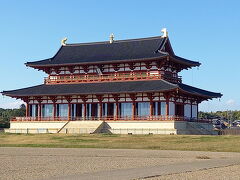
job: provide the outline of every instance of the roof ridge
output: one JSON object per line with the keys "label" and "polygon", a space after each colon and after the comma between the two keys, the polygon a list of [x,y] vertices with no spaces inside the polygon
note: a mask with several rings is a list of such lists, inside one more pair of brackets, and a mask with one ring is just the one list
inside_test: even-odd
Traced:
{"label": "roof ridge", "polygon": [[[129,39],[119,40],[115,40],[114,39],[113,44],[116,43],[128,42],[137,41],[148,40],[157,39],[164,38],[166,37],[158,36],[152,36],[154,37],[139,38]],[[109,41],[100,41],[98,42],[93,42],[79,43],[75,43],[67,44],[64,46],[74,46],[89,45],[104,44],[110,44]]]}

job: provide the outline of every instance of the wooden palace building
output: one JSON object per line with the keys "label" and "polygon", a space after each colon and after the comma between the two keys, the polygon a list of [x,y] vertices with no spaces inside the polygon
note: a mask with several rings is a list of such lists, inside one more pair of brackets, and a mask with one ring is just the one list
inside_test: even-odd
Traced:
{"label": "wooden palace building", "polygon": [[212,129],[211,124],[198,119],[198,106],[202,101],[214,98],[218,98],[222,96],[220,93],[216,93],[204,90],[184,84],[181,77],[179,76],[179,72],[195,67],[200,66],[199,62],[189,60],[175,55],[170,43],[166,29],[162,29],[163,35],[155,37],[137,39],[121,40],[114,40],[113,34],[110,35],[110,41],[100,42],[72,44],[66,44],[66,39],[62,39],[62,45],[56,54],[51,58],[43,60],[31,62],[27,62],[26,66],[43,71],[48,74],[41,85],[16,90],[4,91],[1,94],[23,100],[26,104],[26,117],[16,117],[11,120],[9,132],[48,132],[89,133],[100,132],[145,134],[149,133],[162,134],[209,134]]}

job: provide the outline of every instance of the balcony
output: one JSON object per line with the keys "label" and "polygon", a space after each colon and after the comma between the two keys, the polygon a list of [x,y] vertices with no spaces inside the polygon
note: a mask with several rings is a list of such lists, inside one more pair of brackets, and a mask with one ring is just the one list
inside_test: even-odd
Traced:
{"label": "balcony", "polygon": [[182,81],[180,76],[176,77],[172,77],[160,74],[161,73],[145,72],[132,72],[128,73],[115,73],[99,75],[94,74],[76,75],[60,75],[50,76],[46,78],[45,79],[45,84],[59,84],[78,83],[84,83],[101,82],[105,82],[124,81],[129,81],[148,80],[152,80],[163,79],[170,82],[177,83],[181,83]]}

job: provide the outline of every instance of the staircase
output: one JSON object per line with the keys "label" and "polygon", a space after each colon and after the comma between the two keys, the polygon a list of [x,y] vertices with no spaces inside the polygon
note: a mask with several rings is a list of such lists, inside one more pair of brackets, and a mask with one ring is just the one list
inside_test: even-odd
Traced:
{"label": "staircase", "polygon": [[213,129],[212,125],[209,124],[209,125],[204,124],[206,125],[204,126],[208,126],[207,128],[202,125],[201,123],[195,122],[187,122],[187,128],[189,132],[189,134],[200,135],[215,135],[217,134]]}
{"label": "staircase", "polygon": [[80,134],[85,134],[100,133],[103,125],[103,122],[101,121],[69,121],[60,129],[58,133],[63,133]]}
{"label": "staircase", "polygon": [[70,121],[70,119],[67,123],[66,121],[66,124],[61,128],[56,132],[59,133],[67,126]]}

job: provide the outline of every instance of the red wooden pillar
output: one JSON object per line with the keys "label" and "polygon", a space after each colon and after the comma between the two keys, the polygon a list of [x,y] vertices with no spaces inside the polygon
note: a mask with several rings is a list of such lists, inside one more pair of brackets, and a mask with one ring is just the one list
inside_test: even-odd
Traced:
{"label": "red wooden pillar", "polygon": [[103,112],[102,114],[103,104],[101,100],[99,103],[99,117],[101,120],[102,116]]}
{"label": "red wooden pillar", "polygon": [[38,105],[38,120],[41,120],[42,114],[42,97],[37,97]]}
{"label": "red wooden pillar", "polygon": [[83,106],[84,104],[83,111],[83,118],[86,119],[87,113],[87,105],[85,100],[84,102]]}
{"label": "red wooden pillar", "polygon": [[166,100],[166,116],[169,116],[169,100]]}
{"label": "red wooden pillar", "polygon": [[116,115],[115,115],[118,120],[119,114],[119,103],[117,99],[116,104]]}
{"label": "red wooden pillar", "polygon": [[72,103],[68,102],[68,120],[72,119],[71,118],[71,104]]}
{"label": "red wooden pillar", "polygon": [[154,112],[153,114],[153,102],[154,101],[150,100],[150,116],[153,116]]}
{"label": "red wooden pillar", "polygon": [[150,106],[149,113],[151,114],[149,114],[151,118],[153,115],[153,93],[147,93],[148,98],[150,101]]}
{"label": "red wooden pillar", "polygon": [[166,115],[168,118],[169,114],[169,95],[168,95],[165,97],[166,101]]}
{"label": "red wooden pillar", "polygon": [[136,98],[137,100],[136,94],[129,94],[130,97],[132,101],[132,120],[134,120],[136,116]]}
{"label": "red wooden pillar", "polygon": [[27,102],[26,105],[26,114],[25,112],[27,118],[28,116],[29,118],[29,102]]}
{"label": "red wooden pillar", "polygon": [[41,119],[42,115],[42,105],[40,101],[38,104],[38,118]]}
{"label": "red wooden pillar", "polygon": [[116,114],[115,113],[115,118],[118,119],[120,113],[119,112],[119,103],[120,97],[119,99],[119,94],[114,94],[112,95],[115,101],[116,105],[115,109],[116,108],[115,110]]}
{"label": "red wooden pillar", "polygon": [[56,103],[54,101],[53,106],[53,119],[55,119],[57,111],[56,112],[57,107],[56,109]]}
{"label": "red wooden pillar", "polygon": [[136,104],[135,99],[132,103],[132,118],[134,121],[136,114]]}

